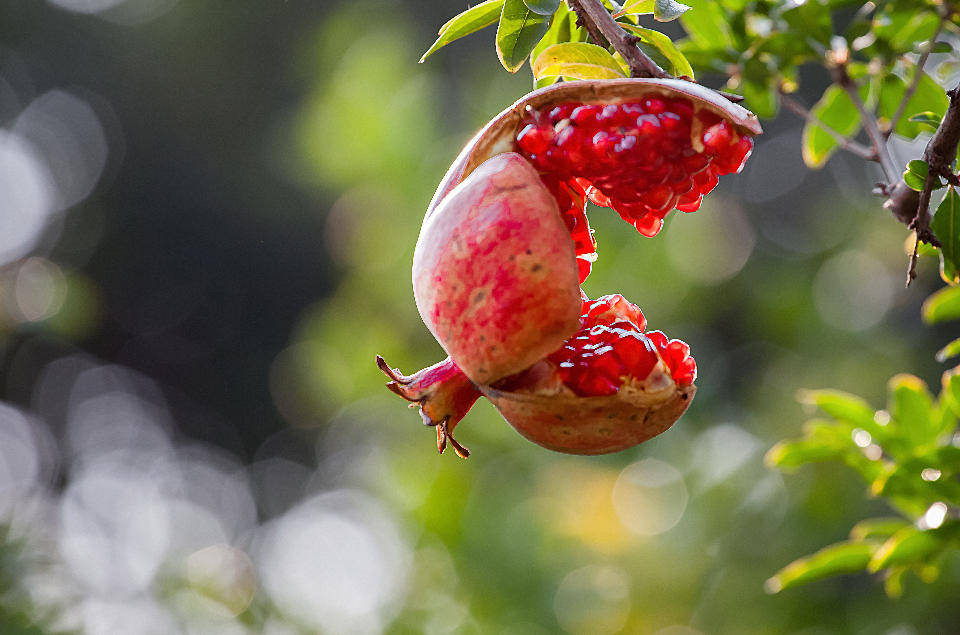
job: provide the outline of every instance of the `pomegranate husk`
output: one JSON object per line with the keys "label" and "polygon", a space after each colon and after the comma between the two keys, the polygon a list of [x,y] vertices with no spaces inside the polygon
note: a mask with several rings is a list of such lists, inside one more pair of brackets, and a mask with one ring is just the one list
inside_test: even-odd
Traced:
{"label": "pomegranate husk", "polygon": [[540,109],[549,104],[570,102],[611,104],[636,101],[653,95],[671,98],[684,97],[690,100],[696,109],[703,109],[713,112],[733,125],[738,133],[753,136],[760,134],[762,130],[757,116],[711,89],[689,81],[674,79],[625,78],[609,80],[590,80],[561,82],[529,93],[496,116],[468,142],[446,173],[427,209],[426,217],[430,216],[440,201],[478,166],[492,156],[515,150],[515,138],[518,127],[528,108]]}
{"label": "pomegranate husk", "polygon": [[657,436],[671,427],[687,409],[697,391],[694,385],[678,387],[671,383],[670,387],[653,393],[626,384],[613,396],[581,397],[566,391],[550,394],[500,391],[488,386],[478,387],[513,428],[528,440],[548,449],[568,454],[595,455],[622,451]]}
{"label": "pomegranate husk", "polygon": [[470,380],[485,385],[525,369],[560,347],[579,328],[581,304],[574,247],[559,212],[555,199],[544,186],[536,170],[519,154],[506,152],[493,157],[449,193],[422,227],[413,259],[413,283],[415,299],[424,323]]}

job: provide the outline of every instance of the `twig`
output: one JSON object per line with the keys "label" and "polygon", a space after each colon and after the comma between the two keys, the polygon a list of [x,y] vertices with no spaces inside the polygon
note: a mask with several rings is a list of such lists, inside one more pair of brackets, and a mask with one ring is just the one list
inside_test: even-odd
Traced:
{"label": "twig", "polygon": [[916,214],[909,227],[915,231],[916,237],[914,248],[909,261],[906,282],[907,288],[917,276],[916,269],[920,242],[937,243],[936,239],[929,227],[929,217],[928,210],[933,188],[937,180],[937,175],[931,167],[926,176],[923,189],[920,193]]}
{"label": "twig", "polygon": [[928,42],[924,45],[924,49],[915,66],[914,76],[911,81],[899,103],[896,111],[889,123],[888,129],[885,130],[884,137],[887,138],[892,134],[898,123],[904,114],[908,103],[917,90],[923,75],[923,69],[927,60],[928,59],[949,15],[945,13],[941,15],[941,19],[935,32]]}
{"label": "twig", "polygon": [[876,154],[872,149],[845,136],[825,123],[799,102],[781,91],[779,98],[782,105],[807,121],[818,126],[833,138],[841,148],[866,160],[874,161],[878,159]]}
{"label": "twig", "polygon": [[[638,47],[637,43],[641,41],[638,37],[628,33],[619,25],[599,0],[567,0],[568,4],[578,17],[578,24],[582,24],[594,39],[598,39],[598,35],[603,37],[623,57],[631,71],[631,77],[638,77],[671,78],[672,76],[659,66]],[[603,45],[602,41],[597,43]]]}
{"label": "twig", "polygon": [[858,111],[865,131],[876,154],[876,159],[880,164],[887,182],[892,184],[900,180],[900,173],[889,152],[886,145],[886,138],[880,130],[876,117],[866,106],[860,96],[857,85],[848,74],[844,63],[839,63],[831,69],[835,81],[848,95]]}
{"label": "twig", "polygon": [[[937,130],[926,146],[923,157],[928,166],[928,171],[923,190],[919,193],[919,200],[915,214],[909,226],[917,232],[917,244],[922,241],[939,247],[939,242],[930,228],[929,204],[934,187],[941,176],[951,182],[956,182],[957,178],[951,169],[960,141],[960,83],[955,88],[946,92],[951,102]],[[918,249],[915,245],[908,270],[907,285],[916,277],[916,262]]]}

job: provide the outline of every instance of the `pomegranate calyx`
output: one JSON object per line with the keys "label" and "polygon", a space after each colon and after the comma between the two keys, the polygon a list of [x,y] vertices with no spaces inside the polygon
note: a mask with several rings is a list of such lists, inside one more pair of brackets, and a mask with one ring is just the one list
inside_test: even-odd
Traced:
{"label": "pomegranate calyx", "polygon": [[481,395],[475,386],[449,357],[438,363],[408,376],[401,373],[399,369],[391,368],[379,354],[375,359],[381,371],[392,380],[385,385],[394,393],[411,402],[411,407],[419,406],[424,425],[436,427],[438,452],[442,454],[448,442],[459,456],[465,459],[470,455],[469,450],[453,438],[453,429],[467,413]]}

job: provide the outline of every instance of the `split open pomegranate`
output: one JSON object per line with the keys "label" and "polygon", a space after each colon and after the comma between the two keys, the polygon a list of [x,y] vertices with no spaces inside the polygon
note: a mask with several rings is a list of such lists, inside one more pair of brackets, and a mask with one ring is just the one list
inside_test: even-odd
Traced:
{"label": "split open pomegranate", "polygon": [[413,276],[415,297],[422,319],[450,356],[446,361],[407,377],[378,358],[378,366],[391,378],[388,388],[420,406],[425,424],[436,426],[439,451],[449,442],[462,457],[469,453],[451,436],[454,427],[480,396],[486,396],[521,435],[547,448],[568,453],[595,454],[624,450],[664,431],[685,411],[695,393],[696,365],[685,342],[648,330],[641,310],[616,293],[590,301],[579,288],[596,258],[596,245],[585,213],[586,200],[611,208],[645,236],[656,236],[670,210],[695,211],[721,175],[740,170],[760,129],[755,116],[709,89],[685,81],[633,79],[561,83],[528,95],[496,117],[465,147],[442,181],[428,209],[414,255]]}

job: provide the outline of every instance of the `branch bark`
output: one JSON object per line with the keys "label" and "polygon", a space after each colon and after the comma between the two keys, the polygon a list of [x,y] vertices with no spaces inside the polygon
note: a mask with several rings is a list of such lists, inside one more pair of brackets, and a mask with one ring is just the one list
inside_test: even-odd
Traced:
{"label": "branch bark", "polygon": [[[637,36],[627,33],[615,20],[599,0],[567,0],[568,5],[578,15],[578,24],[582,24],[594,39],[598,39],[597,34],[601,36],[623,57],[631,71],[631,77],[671,78],[673,76],[668,73],[638,48],[637,43],[641,40]],[[603,46],[603,41],[596,42]]]}
{"label": "branch bark", "polygon": [[866,106],[860,96],[857,85],[847,72],[846,65],[841,63],[831,69],[834,80],[848,95],[859,112],[863,128],[871,142],[873,150],[876,154],[876,159],[881,165],[887,183],[896,183],[900,178],[900,171],[894,163],[886,145],[887,139],[880,130],[876,117]]}

